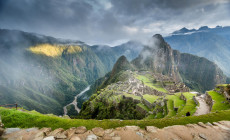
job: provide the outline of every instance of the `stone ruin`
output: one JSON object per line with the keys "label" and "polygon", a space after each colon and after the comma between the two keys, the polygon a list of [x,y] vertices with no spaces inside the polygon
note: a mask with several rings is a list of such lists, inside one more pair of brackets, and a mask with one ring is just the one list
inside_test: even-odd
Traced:
{"label": "stone ruin", "polygon": [[[226,86],[216,86],[216,89],[213,90],[220,94],[224,95],[224,96],[229,103],[230,103],[230,84]],[[218,89],[220,90],[217,90]]]}

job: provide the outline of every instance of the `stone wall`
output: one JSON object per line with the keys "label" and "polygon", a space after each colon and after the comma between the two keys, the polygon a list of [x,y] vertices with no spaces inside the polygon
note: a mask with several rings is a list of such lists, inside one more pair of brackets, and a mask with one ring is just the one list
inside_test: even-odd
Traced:
{"label": "stone wall", "polygon": [[136,110],[142,114],[144,114],[148,113],[146,110],[141,107],[137,105],[136,106]]}
{"label": "stone wall", "polygon": [[186,97],[182,94],[184,93],[181,93],[180,99],[186,101],[187,101]]}
{"label": "stone wall", "polygon": [[213,102],[212,98],[206,91],[205,96],[204,98],[206,102],[209,106],[210,108],[210,112],[212,110]]}
{"label": "stone wall", "polygon": [[196,98],[197,97],[193,96],[193,101],[197,104],[195,105],[199,105],[199,103]]}
{"label": "stone wall", "polygon": [[145,105],[149,108],[152,109],[154,106],[154,104],[150,103],[150,102],[143,98],[143,100],[142,100]]}
{"label": "stone wall", "polygon": [[226,86],[217,86],[215,90],[213,90],[219,93],[219,94],[223,94],[227,101],[230,103],[230,92],[229,88],[230,90],[230,85]]}

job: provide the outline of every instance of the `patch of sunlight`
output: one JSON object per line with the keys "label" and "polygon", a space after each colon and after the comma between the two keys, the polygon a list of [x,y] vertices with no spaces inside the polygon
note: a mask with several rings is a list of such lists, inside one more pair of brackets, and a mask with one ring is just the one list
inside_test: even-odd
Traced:
{"label": "patch of sunlight", "polygon": [[82,51],[81,47],[80,46],[66,45],[59,45],[53,44],[55,45],[49,44],[38,44],[40,45],[33,46],[29,48],[29,52],[30,51],[33,53],[38,54],[42,54],[47,56],[54,57],[61,56],[63,53],[68,54],[72,54],[77,53]]}

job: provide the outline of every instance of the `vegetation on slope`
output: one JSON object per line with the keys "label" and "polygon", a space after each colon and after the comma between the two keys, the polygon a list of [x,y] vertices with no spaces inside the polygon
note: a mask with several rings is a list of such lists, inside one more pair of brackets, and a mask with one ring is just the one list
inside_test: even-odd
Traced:
{"label": "vegetation on slope", "polygon": [[5,127],[14,127],[27,128],[36,127],[40,128],[45,127],[49,127],[53,129],[60,128],[68,129],[69,128],[74,127],[85,126],[88,128],[86,129],[91,129],[95,127],[101,127],[105,129],[112,128],[120,127],[130,125],[134,125],[141,126],[139,127],[143,128],[146,126],[155,126],[159,128],[161,128],[173,125],[180,125],[191,124],[200,122],[207,123],[205,122],[210,122],[210,123],[219,121],[224,120],[230,120],[230,110],[223,111],[219,111],[217,112],[199,116],[180,117],[174,118],[153,119],[149,120],[122,120],[124,121],[116,120],[101,120],[103,121],[95,120],[71,119],[66,119],[62,118],[52,115],[44,115],[34,111],[28,112],[26,112],[18,111],[14,109],[10,109],[0,108],[0,112],[2,119],[2,120],[5,125]]}
{"label": "vegetation on slope", "polygon": [[210,111],[214,112],[220,110],[226,110],[230,109],[230,105],[229,103],[223,95],[218,93],[214,91],[208,91],[207,93],[211,96],[213,101],[214,101],[214,103],[212,107],[212,110]]}
{"label": "vegetation on slope", "polygon": [[176,116],[182,116],[186,114],[188,112],[190,112],[190,115],[193,115],[196,111],[196,106],[197,106],[193,99],[193,96],[196,96],[192,93],[186,92],[187,93],[182,93],[185,97],[186,98],[186,102],[184,107],[183,108]]}

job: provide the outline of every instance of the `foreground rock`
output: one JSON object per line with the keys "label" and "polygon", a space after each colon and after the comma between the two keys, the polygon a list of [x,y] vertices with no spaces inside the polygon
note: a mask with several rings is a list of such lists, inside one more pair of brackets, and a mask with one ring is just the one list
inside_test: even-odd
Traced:
{"label": "foreground rock", "polygon": [[176,140],[228,140],[230,137],[230,121],[222,121],[211,124],[212,123],[204,123],[200,122],[197,124],[177,125],[173,126],[169,126],[162,129],[157,128],[153,126],[146,126],[145,130],[141,129],[137,126],[129,126],[121,127],[114,129],[105,129],[97,127],[87,131],[86,127],[71,128],[67,130],[61,128],[51,131],[51,128],[36,129],[38,128],[22,129],[15,128],[13,129],[5,129],[4,133],[2,137],[3,138],[11,140],[154,140],[168,140],[172,139]]}

